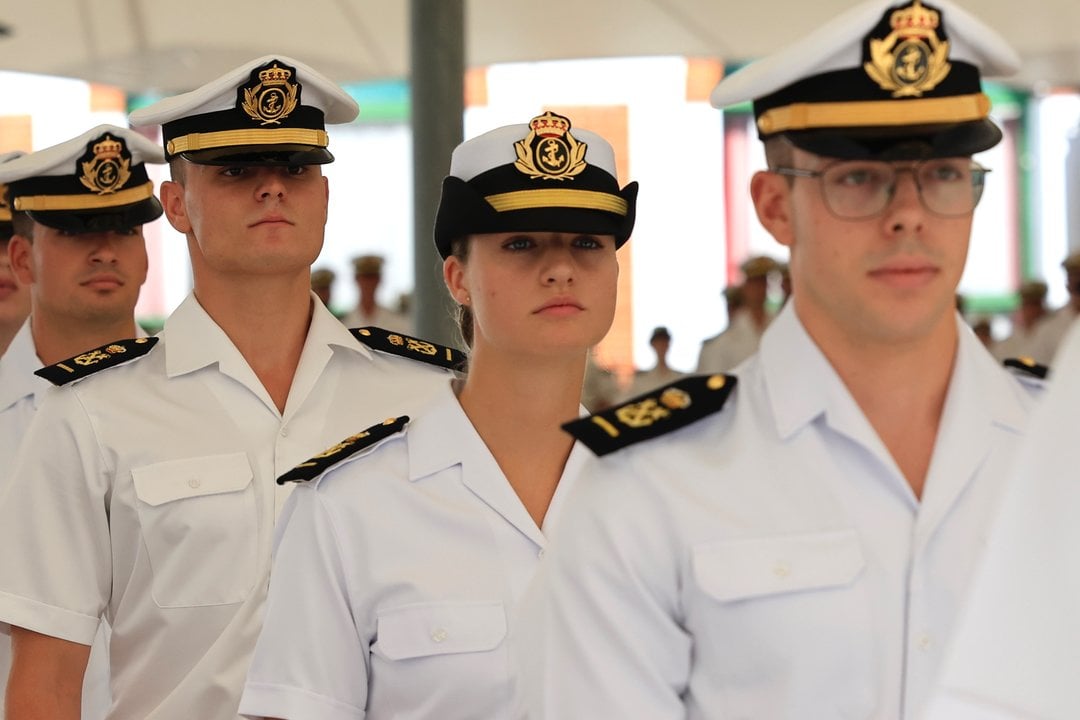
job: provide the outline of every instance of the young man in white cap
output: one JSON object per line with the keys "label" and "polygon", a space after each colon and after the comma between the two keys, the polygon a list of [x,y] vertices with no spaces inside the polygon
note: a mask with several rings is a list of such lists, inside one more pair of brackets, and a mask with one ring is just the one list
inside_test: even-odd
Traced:
{"label": "young man in white cap", "polygon": [[[0,492],[6,490],[18,446],[27,427],[50,386],[47,381],[34,375],[36,370],[117,339],[143,334],[134,321],[134,309],[147,274],[148,261],[142,227],[163,214],[144,165],[165,162],[159,146],[130,129],[103,124],[67,141],[0,165],[0,181],[6,185],[9,204],[14,207],[11,238],[4,258],[29,296],[31,310],[0,363]],[[104,623],[90,662],[83,694],[84,718],[101,718],[108,706],[107,637]],[[10,663],[10,628],[4,623],[0,627],[0,688],[6,685]]]}
{"label": "young man in white cap", "polygon": [[752,99],[771,169],[754,176],[751,189],[758,216],[774,237],[789,248],[794,296],[765,333],[758,354],[733,378],[720,375],[687,380],[568,427],[601,454],[620,449],[583,481],[556,533],[525,627],[538,629],[529,693],[534,718],[807,718],[918,718],[924,706],[1015,448],[1023,434],[1034,393],[999,367],[956,315],[954,300],[984,173],[969,156],[996,143],[1002,134],[987,118],[989,102],[980,90],[980,72],[1011,71],[1016,55],[990,30],[952,4],[890,3],[876,0],[851,9],[800,42],[720,83],[712,97],[717,107]]}
{"label": "young man in white cap", "polygon": [[[188,94],[166,99],[131,116],[135,126],[160,123],[173,179],[160,189],[169,223],[187,236],[195,288],[154,339],[118,342],[41,370],[62,388],[48,394],[24,440],[9,491],[0,502],[0,539],[21,551],[0,557],[0,617],[13,625],[14,660],[7,700],[11,720],[75,718],[87,647],[102,616],[111,621],[112,718],[235,718],[243,679],[260,625],[269,575],[271,537],[283,496],[274,478],[339,439],[414,404],[444,383],[457,357],[446,349],[399,336],[350,334],[309,290],[310,263],[320,254],[329,190],[319,166],[332,160],[324,124],[350,122],[359,109],[345,92],[304,64],[280,55],[252,61]],[[398,354],[421,357],[442,365],[418,365]],[[357,337],[393,352],[374,352]],[[65,548],[57,558],[45,548]]]}
{"label": "young man in white cap", "polygon": [[[0,183],[0,358],[2,356],[23,324],[30,311],[30,297],[29,288],[18,283],[12,270],[7,255],[7,245],[13,233],[11,210],[6,197],[6,186]],[[0,164],[26,154],[20,151],[0,155]]]}

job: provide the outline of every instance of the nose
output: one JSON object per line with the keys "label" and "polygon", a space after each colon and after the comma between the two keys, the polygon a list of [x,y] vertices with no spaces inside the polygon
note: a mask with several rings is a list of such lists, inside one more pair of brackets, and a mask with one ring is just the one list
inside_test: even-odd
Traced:
{"label": "nose", "polygon": [[91,250],[89,258],[91,263],[100,264],[115,264],[118,259],[117,246],[118,238],[113,232],[104,232],[102,233],[93,233],[85,237],[85,240],[91,244]]}
{"label": "nose", "polygon": [[891,196],[883,218],[889,234],[900,235],[922,231],[926,210],[921,197],[921,191],[913,168],[897,168],[895,183],[891,191]]}
{"label": "nose", "polygon": [[544,284],[549,286],[570,285],[574,282],[575,268],[570,248],[560,245],[548,250],[545,254],[545,264],[543,273]]}
{"label": "nose", "polygon": [[257,184],[257,196],[259,200],[265,200],[273,198],[282,199],[286,191],[283,175],[283,169],[272,167],[262,169],[259,175],[259,181]]}

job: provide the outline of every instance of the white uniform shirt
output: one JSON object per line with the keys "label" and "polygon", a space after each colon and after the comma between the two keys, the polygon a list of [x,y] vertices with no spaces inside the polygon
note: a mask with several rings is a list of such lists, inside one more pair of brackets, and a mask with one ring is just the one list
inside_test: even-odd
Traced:
{"label": "white uniform shirt", "polygon": [[[763,329],[759,329],[748,311],[740,310],[734,313],[730,319],[728,328],[718,335],[703,342],[699,356],[697,373],[712,373],[729,372],[757,351],[763,334]],[[772,320],[767,315],[766,328]]]}
{"label": "white uniform shirt", "polygon": [[[46,380],[33,374],[42,367],[34,341],[29,317],[24,323],[0,360],[0,496],[7,485],[19,444],[44,396],[52,385]],[[94,641],[83,684],[82,717],[86,720],[95,720],[104,717],[109,705],[108,661],[107,657],[108,625],[103,622]],[[10,625],[0,622],[0,699],[4,696],[11,663]],[[0,720],[5,717],[5,710],[0,702]],[[146,334],[136,325],[138,337]]]}
{"label": "white uniform shirt", "polygon": [[[515,631],[511,616],[546,548],[546,541],[448,388],[435,404],[412,420],[403,435],[395,436],[332,469],[314,485],[299,488],[290,499],[290,519],[276,550],[273,581],[266,619],[240,707],[244,714],[303,720],[477,720],[509,717],[515,698],[517,680],[509,650]],[[575,444],[543,524],[546,533],[560,514],[564,500],[589,452]]]}
{"label": "white uniform shirt", "polygon": [[899,469],[841,381],[788,306],[766,332],[759,354],[742,368],[735,391],[721,412],[657,439],[623,449],[587,468],[562,520],[537,583],[541,597],[526,602],[533,615],[520,625],[539,635],[524,647],[543,653],[542,672],[526,676],[535,719],[600,718],[818,720],[836,718],[895,720],[917,717],[929,691],[1012,454],[1025,426],[1033,392],[1000,368],[959,319],[960,343],[922,502],[917,501]]}
{"label": "white uniform shirt", "polygon": [[374,353],[358,343],[318,300],[283,415],[276,407],[242,355],[191,296],[167,320],[159,343],[145,357],[50,391],[26,434],[7,493],[0,501],[0,544],[19,551],[0,554],[0,620],[60,638],[89,645],[103,616],[112,623],[112,718],[197,718],[204,720],[235,718],[243,682],[260,625],[268,580],[272,532],[282,494],[274,479],[342,437],[414,405],[444,383],[448,373],[407,360]]}
{"label": "white uniform shirt", "polygon": [[1080,568],[1076,561],[1076,550],[1080,545],[1080,485],[1077,481],[1080,456],[1077,429],[1080,424],[1080,325],[1076,325],[1064,341],[1053,371],[1049,393],[1032,418],[1031,428],[1006,491],[983,565],[972,586],[968,604],[943,670],[941,691],[927,716],[928,720],[1074,720],[1080,716],[1080,684],[1076,681],[1080,658]]}

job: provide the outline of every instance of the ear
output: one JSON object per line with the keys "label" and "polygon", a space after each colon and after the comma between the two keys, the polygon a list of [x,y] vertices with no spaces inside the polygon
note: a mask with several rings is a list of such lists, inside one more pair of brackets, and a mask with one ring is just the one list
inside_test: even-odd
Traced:
{"label": "ear", "polygon": [[178,232],[186,234],[191,232],[192,227],[187,214],[186,201],[184,187],[180,184],[173,181],[163,181],[160,186],[159,193],[161,202],[165,213],[170,223]]}
{"label": "ear", "polygon": [[787,178],[772,172],[759,171],[752,177],[750,189],[757,217],[762,225],[780,244],[790,247],[794,237],[791,209],[791,186]]}
{"label": "ear", "polygon": [[32,243],[26,238],[19,234],[14,234],[9,240],[7,248],[9,263],[20,285],[28,286],[34,282],[34,269],[32,261]]}
{"label": "ear", "polygon": [[443,275],[446,286],[451,297],[460,305],[470,305],[470,294],[465,277],[465,266],[458,257],[452,255],[445,259],[443,265]]}

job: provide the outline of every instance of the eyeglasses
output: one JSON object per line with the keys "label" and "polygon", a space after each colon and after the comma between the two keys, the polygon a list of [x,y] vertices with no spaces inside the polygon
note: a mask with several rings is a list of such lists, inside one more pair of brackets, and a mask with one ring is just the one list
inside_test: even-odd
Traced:
{"label": "eyeglasses", "polygon": [[833,215],[842,219],[858,220],[870,218],[880,214],[888,207],[894,196],[900,173],[911,172],[921,201],[926,209],[937,215],[951,217],[967,215],[974,210],[982,196],[986,175],[990,171],[967,158],[940,158],[899,165],[881,161],[840,161],[832,163],[819,170],[782,167],[774,168],[770,171],[781,175],[819,179],[824,203]]}

